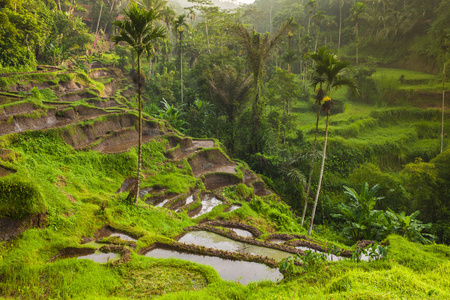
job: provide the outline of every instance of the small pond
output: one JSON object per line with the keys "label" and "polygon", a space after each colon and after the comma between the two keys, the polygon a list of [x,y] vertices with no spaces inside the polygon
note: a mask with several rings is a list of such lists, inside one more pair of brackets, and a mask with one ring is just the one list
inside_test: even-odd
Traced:
{"label": "small pond", "polygon": [[275,260],[280,261],[285,258],[291,256],[293,254],[275,249],[258,246],[245,243],[233,240],[223,236],[211,232],[205,231],[192,231],[194,232],[189,232],[179,239],[179,242],[197,245],[206,247],[225,251],[247,253],[247,254],[256,255],[266,256]]}
{"label": "small pond", "polygon": [[281,273],[276,269],[272,269],[263,264],[253,262],[241,261],[237,261],[216,257],[193,254],[161,249],[154,249],[147,253],[146,256],[156,258],[177,258],[214,267],[223,280],[237,281],[245,285],[252,281],[269,280],[275,282],[281,280],[283,277]]}
{"label": "small pond", "polygon": [[79,259],[88,259],[98,263],[106,263],[109,261],[111,261],[118,257],[119,256],[115,253],[109,252],[111,253],[103,253],[99,251],[97,251],[93,254],[92,254],[76,257]]}
{"label": "small pond", "polygon": [[192,216],[192,218],[196,218],[211,211],[212,211],[213,208],[223,203],[212,195],[206,195],[202,200],[201,202],[202,206],[201,210],[196,215]]}

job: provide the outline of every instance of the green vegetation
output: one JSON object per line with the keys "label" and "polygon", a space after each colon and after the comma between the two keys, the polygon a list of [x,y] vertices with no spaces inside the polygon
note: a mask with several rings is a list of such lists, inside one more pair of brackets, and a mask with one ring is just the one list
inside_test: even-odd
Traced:
{"label": "green vegetation", "polygon": [[[6,1],[0,5],[0,246],[0,297],[13,298],[127,299],[132,298],[191,299],[450,299],[450,153],[448,134],[450,115],[444,101],[449,81],[449,1],[262,0],[226,11],[209,0],[192,0],[187,8],[163,0],[115,1]],[[207,227],[241,241],[296,253],[278,265],[284,277],[280,282],[263,281],[244,284],[224,281],[212,267],[177,259],[156,259],[144,255],[154,247],[257,261],[273,266],[273,261],[177,243],[177,238],[188,231]],[[95,252],[113,252],[119,256],[101,265],[75,256]],[[137,239],[133,242],[102,234],[111,230]],[[233,228],[251,231],[255,238],[238,237]],[[325,255],[342,255],[349,259],[330,262]],[[220,203],[208,208],[205,198]],[[211,210],[197,218],[190,218],[205,209]],[[371,262],[362,261],[362,254],[371,257]]]}

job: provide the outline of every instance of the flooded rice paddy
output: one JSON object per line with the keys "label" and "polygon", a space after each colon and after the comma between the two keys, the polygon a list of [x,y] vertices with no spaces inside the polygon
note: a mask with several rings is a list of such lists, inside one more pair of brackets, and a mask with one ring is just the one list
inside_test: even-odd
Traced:
{"label": "flooded rice paddy", "polygon": [[201,210],[196,215],[192,216],[192,218],[196,218],[211,211],[212,211],[213,208],[223,203],[212,195],[205,195],[201,202],[202,206]]}
{"label": "flooded rice paddy", "polygon": [[205,231],[192,231],[194,232],[189,232],[179,239],[179,243],[180,242],[187,244],[192,244],[225,251],[245,253],[252,255],[257,255],[266,256],[273,259],[277,261],[281,261],[283,259],[292,255],[291,253],[286,252],[275,249],[268,248],[249,244],[233,240],[228,238],[211,232]]}
{"label": "flooded rice paddy", "polygon": [[275,282],[281,280],[283,277],[281,273],[276,269],[272,269],[263,264],[259,263],[243,261],[237,261],[216,257],[193,254],[161,249],[154,249],[147,253],[146,256],[156,258],[176,258],[206,265],[213,267],[224,280],[235,281],[245,285],[252,281],[269,280]]}

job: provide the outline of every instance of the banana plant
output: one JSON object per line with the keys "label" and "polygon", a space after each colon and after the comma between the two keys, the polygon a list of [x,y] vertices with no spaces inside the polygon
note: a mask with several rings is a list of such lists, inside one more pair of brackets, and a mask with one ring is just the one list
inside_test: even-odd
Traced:
{"label": "banana plant", "polygon": [[333,214],[332,216],[345,219],[347,226],[343,229],[343,233],[351,236],[353,240],[366,239],[372,239],[376,237],[378,232],[378,229],[382,227],[383,215],[383,211],[375,210],[374,208],[378,200],[385,198],[375,196],[375,195],[379,188],[378,184],[369,189],[369,185],[366,181],[362,186],[361,191],[359,195],[354,189],[344,186],[345,194],[349,195],[351,201],[348,205],[343,203],[339,204],[338,208],[341,214]]}

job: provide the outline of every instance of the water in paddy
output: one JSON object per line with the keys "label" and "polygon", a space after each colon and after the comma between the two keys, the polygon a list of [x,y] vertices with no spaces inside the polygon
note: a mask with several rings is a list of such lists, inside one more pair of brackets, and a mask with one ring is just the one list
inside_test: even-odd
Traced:
{"label": "water in paddy", "polygon": [[192,231],[194,232],[189,232],[179,239],[179,242],[190,244],[198,245],[206,247],[225,251],[245,253],[253,255],[257,255],[266,256],[275,260],[280,261],[285,258],[290,256],[294,254],[274,249],[258,246],[245,243],[233,240],[223,236],[211,232],[203,231]]}
{"label": "water in paddy", "polygon": [[211,211],[212,211],[213,208],[223,203],[219,200],[218,199],[211,195],[206,195],[201,202],[202,203],[202,207],[200,211],[200,212],[193,216],[192,217],[192,218],[196,218]]}
{"label": "water in paddy", "polygon": [[111,237],[116,236],[117,236],[121,239],[127,241],[136,241],[136,239],[129,236],[125,234],[121,233],[119,233],[115,232],[110,235]]}
{"label": "water in paddy", "polygon": [[249,231],[235,228],[229,228],[230,230],[235,232],[238,235],[242,237],[253,237],[253,234],[250,232]]}
{"label": "water in paddy", "polygon": [[[349,258],[333,255],[335,254],[330,254],[322,252],[316,250],[311,248],[298,246],[299,247],[294,247],[297,249],[304,250],[302,251],[310,250],[314,252],[324,254],[327,258],[327,260],[332,261],[339,261],[347,259],[349,259]],[[362,254],[361,255],[360,260],[363,261],[369,261],[373,260],[368,255]]]}
{"label": "water in paddy", "polygon": [[235,210],[241,208],[241,205],[234,204],[232,205],[231,206],[228,210],[228,212],[234,211]]}
{"label": "water in paddy", "polygon": [[194,202],[194,200],[193,195],[191,195],[186,199],[186,203],[175,212],[180,212],[182,208],[186,207],[187,206],[193,202]]}
{"label": "water in paddy", "polygon": [[286,241],[278,239],[277,239],[272,239],[267,241],[273,243],[278,244],[282,244]]}
{"label": "water in paddy", "polygon": [[118,254],[114,253],[104,253],[96,251],[96,253],[77,257],[79,259],[89,259],[95,262],[100,263],[106,263],[116,258]]}
{"label": "water in paddy", "polygon": [[252,281],[269,280],[275,282],[281,280],[283,277],[281,273],[276,269],[272,269],[263,264],[253,262],[237,261],[216,257],[185,253],[170,250],[160,249],[154,249],[145,255],[149,257],[160,258],[177,258],[214,267],[223,280],[237,281],[245,285]]}
{"label": "water in paddy", "polygon": [[167,199],[164,200],[160,203],[154,206],[157,207],[163,207],[170,199],[171,198]]}

